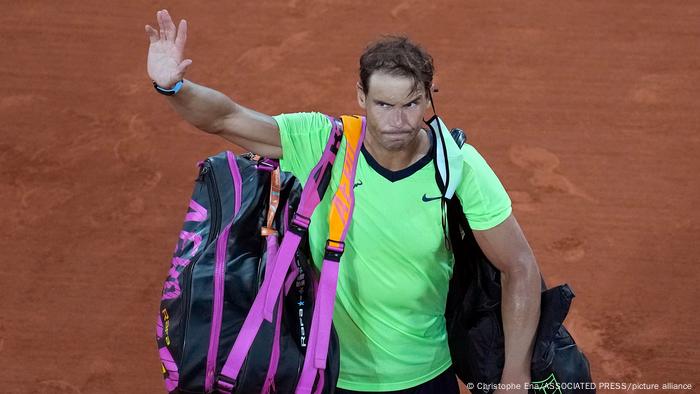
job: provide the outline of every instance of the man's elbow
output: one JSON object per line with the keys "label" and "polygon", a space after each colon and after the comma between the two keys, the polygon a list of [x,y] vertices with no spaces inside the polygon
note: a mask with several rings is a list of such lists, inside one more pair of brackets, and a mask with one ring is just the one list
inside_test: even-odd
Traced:
{"label": "man's elbow", "polygon": [[501,273],[505,280],[510,281],[539,282],[540,274],[539,268],[535,258],[532,253],[522,253],[515,258],[503,267]]}
{"label": "man's elbow", "polygon": [[542,289],[542,284],[540,272],[534,257],[525,256],[508,265],[508,268],[501,271],[501,283],[503,294],[510,296],[510,303],[503,304],[508,308],[513,307],[529,311],[533,315],[529,315],[533,322],[537,320],[539,315],[534,312],[539,310],[540,300],[539,295]]}

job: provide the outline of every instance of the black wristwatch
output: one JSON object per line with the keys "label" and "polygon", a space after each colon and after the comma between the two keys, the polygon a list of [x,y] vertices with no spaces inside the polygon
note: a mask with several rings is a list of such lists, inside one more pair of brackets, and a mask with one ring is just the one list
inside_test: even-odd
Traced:
{"label": "black wristwatch", "polygon": [[183,85],[183,80],[179,80],[171,89],[167,89],[160,86],[154,81],[153,80],[153,85],[156,91],[164,95],[170,96],[174,95],[180,91]]}

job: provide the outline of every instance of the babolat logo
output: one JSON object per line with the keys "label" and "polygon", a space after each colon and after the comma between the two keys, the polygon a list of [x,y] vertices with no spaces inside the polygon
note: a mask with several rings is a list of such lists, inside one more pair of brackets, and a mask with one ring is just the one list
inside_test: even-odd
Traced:
{"label": "babolat logo", "polygon": [[530,387],[535,393],[540,394],[562,394],[561,386],[554,375],[554,373],[552,373],[545,379],[537,382],[533,381]]}

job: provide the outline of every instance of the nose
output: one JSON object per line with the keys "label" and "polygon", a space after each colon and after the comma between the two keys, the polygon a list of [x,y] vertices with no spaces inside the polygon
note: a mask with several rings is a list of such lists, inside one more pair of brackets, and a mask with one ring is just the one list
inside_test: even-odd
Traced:
{"label": "nose", "polygon": [[390,118],[390,122],[393,127],[399,128],[403,125],[406,118],[404,112],[403,108],[399,107],[400,108],[393,108],[391,112]]}

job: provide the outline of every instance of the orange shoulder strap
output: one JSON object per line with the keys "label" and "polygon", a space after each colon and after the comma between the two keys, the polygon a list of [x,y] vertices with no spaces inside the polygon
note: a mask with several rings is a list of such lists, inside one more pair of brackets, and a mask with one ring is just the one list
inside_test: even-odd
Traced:
{"label": "orange shoulder strap", "polygon": [[327,248],[342,253],[344,246],[344,241],[351,218],[354,205],[354,196],[353,185],[361,146],[365,131],[365,118],[357,116],[342,116],[343,132],[346,142],[346,151],[342,169],[342,173],[338,188],[333,198],[331,209],[329,216],[329,239],[327,244]]}

